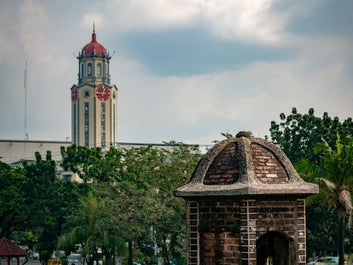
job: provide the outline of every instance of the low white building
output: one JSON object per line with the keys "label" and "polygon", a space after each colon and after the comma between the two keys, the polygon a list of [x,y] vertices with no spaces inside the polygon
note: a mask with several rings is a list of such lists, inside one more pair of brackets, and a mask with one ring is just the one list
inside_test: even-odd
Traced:
{"label": "low white building", "polygon": [[[72,143],[68,141],[52,141],[44,140],[46,141],[34,140],[0,140],[0,161],[4,163],[14,165],[19,164],[23,161],[34,162],[35,160],[35,153],[38,152],[41,154],[43,160],[45,160],[47,151],[51,151],[52,158],[57,164],[57,170],[58,176],[66,180],[71,181],[81,181],[81,179],[70,171],[65,171],[60,166],[60,162],[62,161],[61,150],[60,152],[61,147],[67,147],[72,145]],[[169,149],[174,147],[167,144],[135,143],[118,143],[114,144],[116,148],[123,148],[127,149],[134,148],[145,147],[151,145],[156,148],[160,148]]]}

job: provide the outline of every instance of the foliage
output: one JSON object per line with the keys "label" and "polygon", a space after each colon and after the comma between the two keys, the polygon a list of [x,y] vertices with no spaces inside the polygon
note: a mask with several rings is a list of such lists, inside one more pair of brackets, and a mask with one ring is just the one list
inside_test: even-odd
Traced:
{"label": "foliage", "polygon": [[[112,148],[104,153],[100,149],[88,151],[83,148],[70,147],[62,150],[63,156],[63,168],[74,170],[85,176],[84,179],[90,180],[89,189],[105,202],[105,208],[109,210],[109,218],[99,214],[98,218],[104,218],[105,229],[119,231],[116,237],[129,243],[129,263],[132,263],[133,255],[132,250],[138,251],[143,257],[151,257],[158,253],[168,261],[171,256],[182,259],[184,254],[183,247],[185,240],[185,208],[182,200],[172,195],[173,190],[187,182],[191,175],[200,157],[197,146],[190,146],[180,143],[170,142],[163,148],[157,148],[153,146],[146,146],[138,148],[124,149],[118,149]],[[114,247],[107,244],[104,248],[113,251]],[[85,165],[80,161],[89,161],[90,166]],[[96,244],[102,247],[102,241]]]}
{"label": "foliage", "polygon": [[104,247],[114,245],[116,248],[117,244],[116,239],[120,236],[114,224],[112,225],[110,221],[110,213],[108,205],[104,199],[100,199],[92,193],[89,194],[80,198],[79,210],[68,217],[68,222],[71,226],[71,231],[61,236],[59,246],[65,247],[68,246],[72,246],[79,243],[82,247],[82,253],[85,258],[88,265],[91,265],[102,258],[99,249],[102,248],[103,252],[107,252],[107,258],[112,254]]}
{"label": "foliage", "polygon": [[115,255],[123,256],[130,252],[128,259],[130,265],[137,254],[150,264],[159,256],[163,256],[167,262],[172,259],[185,260],[185,205],[183,200],[173,196],[173,190],[186,183],[189,179],[200,157],[198,146],[191,146],[175,142],[170,142],[161,147],[145,146],[138,148],[112,148],[104,152],[99,148],[91,148],[72,146],[61,149],[63,159],[61,165],[63,169],[73,171],[82,179],[82,183],[68,182],[60,178],[56,170],[57,166],[51,157],[51,152],[47,153],[44,160],[38,152],[34,162],[23,162],[22,167],[16,168],[0,162],[0,180],[3,186],[0,192],[0,234],[28,245],[41,254],[41,264],[45,264],[53,250],[59,246],[68,255],[80,245],[89,265],[96,260],[101,260],[108,265],[116,264]]}
{"label": "foliage", "polygon": [[61,233],[61,228],[64,221],[64,216],[69,213],[75,204],[76,185],[75,183],[60,181],[56,175],[56,164],[51,158],[51,153],[47,152],[46,158],[44,161],[39,153],[35,154],[36,160],[32,162],[23,161],[22,166],[14,167],[0,162],[0,180],[2,184],[0,191],[0,231],[1,235],[28,246],[30,251],[35,250],[40,252],[42,261],[44,264],[49,256],[56,247],[57,236]]}
{"label": "foliage", "polygon": [[[321,177],[323,183],[329,184],[324,179],[330,180],[327,165],[324,161],[329,158],[324,158],[316,145],[320,143],[321,147],[324,145],[332,150],[336,150],[336,146],[337,134],[344,138],[353,135],[353,125],[352,118],[348,118],[341,123],[337,117],[332,118],[325,112],[321,118],[314,115],[314,109],[310,108],[307,114],[302,114],[298,113],[296,108],[292,108],[292,112],[288,115],[281,113],[279,122],[272,121],[270,130],[272,141],[281,147],[293,164],[298,172],[305,180],[314,182],[316,178]],[[336,222],[332,221],[332,213],[329,208],[332,204],[324,204],[320,202],[328,202],[328,194],[324,192],[326,188],[320,187],[320,195],[307,198],[307,225],[307,246],[308,254],[332,253],[333,245],[337,245],[337,241],[341,240],[339,244],[343,244],[343,240],[338,239],[338,227]],[[327,239],[335,240],[335,244],[330,245]],[[351,181],[348,177],[344,176],[345,181]],[[342,163],[340,167],[348,169]],[[332,175],[331,176],[339,177],[337,174]],[[339,186],[339,183],[333,182]],[[324,138],[326,142],[322,142]],[[348,192],[351,192],[351,187]],[[336,163],[336,166],[340,163]]]}
{"label": "foliage", "polygon": [[29,222],[33,231],[37,236],[36,248],[39,252],[43,264],[49,259],[52,252],[56,249],[57,239],[61,232],[61,228],[64,221],[64,215],[68,212],[74,201],[69,200],[74,198],[68,194],[73,194],[72,191],[73,186],[60,181],[56,176],[56,163],[51,158],[51,154],[48,150],[45,161],[38,152],[35,154],[36,158],[35,163],[30,163],[24,162],[23,167],[25,172],[26,180],[21,190],[26,194],[26,204],[30,205],[32,210]]}
{"label": "foliage", "polygon": [[307,207],[306,214],[306,220],[315,220],[312,222],[307,222],[306,229],[306,238],[308,243],[306,251],[308,256],[337,256],[337,238],[335,234],[331,234],[333,230],[337,231],[338,227],[337,222],[337,218],[334,212],[330,211],[319,202],[310,205],[310,207]]}
{"label": "foliage", "polygon": [[[340,259],[340,264],[343,264],[344,256],[344,246],[345,232],[344,228],[345,224],[351,225],[351,214],[353,209],[351,196],[353,188],[353,137],[346,137],[342,139],[337,134],[336,148],[332,149],[327,142],[318,143],[315,148],[315,153],[320,154],[320,164],[316,172],[320,177],[318,178],[321,188],[321,192],[324,194],[323,201],[329,208],[335,210],[338,215],[339,222],[338,233],[338,251]],[[347,223],[347,215],[349,219]]]}
{"label": "foliage", "polygon": [[300,114],[294,106],[291,112],[288,116],[283,113],[280,114],[280,122],[278,123],[272,120],[270,129],[271,139],[275,144],[279,145],[293,163],[299,162],[302,158],[305,158],[312,162],[319,160],[319,156],[313,152],[315,145],[323,139],[325,138],[330,147],[334,147],[337,133],[342,136],[349,135],[353,135],[353,122],[351,117],[341,122],[340,122],[338,117],[331,118],[325,111],[321,118],[314,115],[314,109],[310,108],[307,114]]}
{"label": "foliage", "polygon": [[24,224],[29,218],[31,209],[28,207],[26,207],[26,201],[24,195],[23,197],[22,189],[25,179],[24,172],[22,168],[12,168],[11,166],[4,163],[0,162],[0,181],[1,185],[0,194],[0,238],[4,237],[9,238],[13,233],[26,230]]}
{"label": "foliage", "polygon": [[94,165],[100,161],[102,157],[102,152],[101,148],[89,148],[82,146],[73,145],[66,148],[61,146],[62,165],[65,170],[70,170],[74,173],[78,174],[78,175],[84,182],[86,184],[94,178],[94,176],[99,176],[99,172],[94,172],[95,168]]}

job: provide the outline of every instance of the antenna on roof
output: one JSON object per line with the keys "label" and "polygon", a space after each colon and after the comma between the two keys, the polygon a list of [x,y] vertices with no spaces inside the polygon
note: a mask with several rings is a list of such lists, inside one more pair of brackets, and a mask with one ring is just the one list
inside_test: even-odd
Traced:
{"label": "antenna on roof", "polygon": [[24,77],[24,86],[25,98],[24,115],[24,126],[25,140],[28,140],[27,123],[27,60],[25,60],[25,64]]}
{"label": "antenna on roof", "polygon": [[95,33],[95,22],[93,22],[93,33]]}

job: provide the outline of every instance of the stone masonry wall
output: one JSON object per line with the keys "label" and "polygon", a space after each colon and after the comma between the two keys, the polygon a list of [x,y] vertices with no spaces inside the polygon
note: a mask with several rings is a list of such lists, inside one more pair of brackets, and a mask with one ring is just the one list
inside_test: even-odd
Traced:
{"label": "stone masonry wall", "polygon": [[205,201],[187,201],[188,245],[188,265],[215,265],[219,264],[226,265],[243,264],[256,265],[256,243],[258,238],[270,231],[276,231],[290,238],[294,245],[295,253],[290,253],[295,261],[295,264],[302,265],[306,265],[305,240],[305,207],[303,199],[287,200],[252,200],[217,201],[216,198],[209,198]]}

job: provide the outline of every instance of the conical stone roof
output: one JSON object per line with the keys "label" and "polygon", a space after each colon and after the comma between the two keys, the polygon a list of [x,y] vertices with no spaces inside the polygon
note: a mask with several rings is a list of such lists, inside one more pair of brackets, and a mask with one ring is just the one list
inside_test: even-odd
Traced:
{"label": "conical stone roof", "polygon": [[214,145],[200,160],[193,174],[189,183],[175,190],[174,195],[178,197],[230,196],[284,196],[305,197],[319,192],[317,184],[308,183],[302,180],[287,157],[281,149],[274,144],[263,139],[254,137],[248,132],[240,132],[234,137],[226,139]]}

